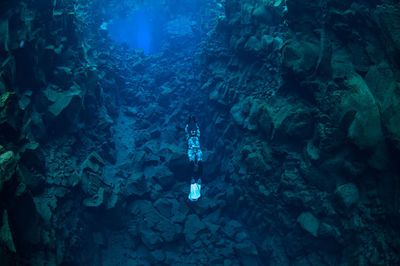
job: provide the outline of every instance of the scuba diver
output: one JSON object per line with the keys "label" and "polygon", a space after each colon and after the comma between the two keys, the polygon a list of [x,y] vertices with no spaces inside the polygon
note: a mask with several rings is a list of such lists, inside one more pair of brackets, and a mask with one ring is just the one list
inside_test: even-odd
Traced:
{"label": "scuba diver", "polygon": [[199,140],[200,136],[200,132],[199,127],[194,116],[189,116],[185,129],[188,148],[188,156],[190,164],[191,175],[191,179],[190,192],[188,198],[192,201],[196,201],[200,198],[202,170],[202,152],[200,148],[200,144]]}

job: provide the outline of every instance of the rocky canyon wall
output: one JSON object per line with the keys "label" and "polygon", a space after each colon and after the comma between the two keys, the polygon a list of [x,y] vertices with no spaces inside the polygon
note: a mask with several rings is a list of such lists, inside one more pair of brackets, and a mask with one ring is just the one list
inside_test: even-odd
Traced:
{"label": "rocky canyon wall", "polygon": [[[149,56],[108,39],[106,25],[115,13],[124,13],[139,7],[137,1],[81,1],[73,3],[68,1],[3,1],[0,5],[0,211],[1,216],[0,251],[4,264],[55,265],[155,265],[192,264],[217,265],[394,265],[399,263],[399,190],[400,110],[399,105],[400,19],[399,4],[393,1],[379,0],[344,2],[331,0],[311,1],[185,1],[162,1],[168,34],[163,51]],[[184,134],[185,120],[193,113],[199,121],[204,159],[203,194],[201,200],[192,205],[187,199],[189,179]],[[177,26],[183,22],[189,23],[183,29]]]}

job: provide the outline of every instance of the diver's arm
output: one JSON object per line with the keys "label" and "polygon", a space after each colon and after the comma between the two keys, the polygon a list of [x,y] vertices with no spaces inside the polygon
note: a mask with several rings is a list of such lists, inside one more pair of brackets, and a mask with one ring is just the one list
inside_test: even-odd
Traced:
{"label": "diver's arm", "polygon": [[197,131],[196,134],[197,132],[197,137],[201,138],[200,137],[200,132],[199,127],[196,122]]}

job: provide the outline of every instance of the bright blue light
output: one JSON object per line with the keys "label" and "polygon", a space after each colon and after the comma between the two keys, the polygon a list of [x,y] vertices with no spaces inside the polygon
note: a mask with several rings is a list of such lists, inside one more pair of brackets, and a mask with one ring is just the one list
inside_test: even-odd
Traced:
{"label": "bright blue light", "polygon": [[124,19],[114,19],[110,24],[108,28],[110,38],[117,42],[122,43],[127,43],[131,48],[136,49],[143,49],[144,53],[148,54],[152,52],[152,32],[151,15],[143,11],[138,11],[131,17]]}

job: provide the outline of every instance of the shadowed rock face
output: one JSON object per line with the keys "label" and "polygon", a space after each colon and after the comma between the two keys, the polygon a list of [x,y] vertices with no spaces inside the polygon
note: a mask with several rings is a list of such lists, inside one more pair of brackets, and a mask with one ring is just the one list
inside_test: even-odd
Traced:
{"label": "shadowed rock face", "polygon": [[[326,265],[398,265],[399,171],[396,161],[400,153],[400,108],[399,104],[400,20],[399,4],[386,0],[345,2],[332,0],[312,1],[213,1],[190,1],[182,0],[146,2],[146,9],[157,6],[168,19],[165,41],[159,53],[150,55],[113,42],[104,30],[104,24],[116,15],[127,16],[144,7],[140,2],[132,1],[3,1],[0,5],[0,252],[4,265],[26,264],[85,265]],[[195,115],[200,127],[204,164],[201,200],[193,204],[187,200],[190,180],[184,131],[188,115]]]}

